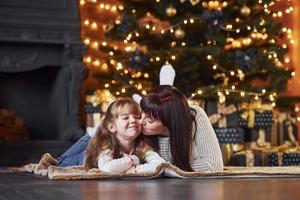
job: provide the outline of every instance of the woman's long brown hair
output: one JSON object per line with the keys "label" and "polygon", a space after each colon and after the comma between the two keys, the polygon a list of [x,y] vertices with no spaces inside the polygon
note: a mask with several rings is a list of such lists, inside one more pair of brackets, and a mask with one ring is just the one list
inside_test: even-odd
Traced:
{"label": "woman's long brown hair", "polygon": [[[97,167],[97,163],[98,157],[103,150],[109,149],[112,151],[112,155],[114,159],[122,157],[121,152],[122,152],[122,148],[115,134],[110,132],[108,128],[108,124],[113,122],[117,117],[123,113],[127,112],[139,115],[141,114],[141,111],[139,105],[131,99],[119,99],[110,104],[101,125],[98,128],[94,137],[90,141],[87,148],[85,157],[84,162],[84,167],[86,170]],[[135,141],[135,154],[141,159],[147,150],[152,149],[144,139],[141,134]]]}
{"label": "woman's long brown hair", "polygon": [[169,129],[170,137],[170,144],[173,163],[180,168],[186,171],[193,171],[190,163],[191,155],[191,150],[193,135],[193,121],[195,120],[195,116],[189,107],[186,97],[177,89],[175,87],[167,85],[160,85],[153,90],[153,92],[142,98],[140,105],[143,111],[155,119],[159,120]]}

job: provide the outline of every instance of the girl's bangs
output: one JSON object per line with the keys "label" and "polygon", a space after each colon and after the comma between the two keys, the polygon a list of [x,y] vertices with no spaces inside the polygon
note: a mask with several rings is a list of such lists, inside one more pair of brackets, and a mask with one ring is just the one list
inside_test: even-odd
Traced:
{"label": "girl's bangs", "polygon": [[119,115],[128,114],[132,114],[139,115],[141,114],[141,110],[138,104],[134,103],[130,103],[128,102],[122,105],[119,105],[118,109],[117,107],[117,112]]}

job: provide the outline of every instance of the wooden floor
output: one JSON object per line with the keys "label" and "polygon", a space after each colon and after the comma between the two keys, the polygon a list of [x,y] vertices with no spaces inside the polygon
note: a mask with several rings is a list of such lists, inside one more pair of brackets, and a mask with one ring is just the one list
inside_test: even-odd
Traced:
{"label": "wooden floor", "polygon": [[202,200],[220,200],[224,199],[233,200],[264,199],[281,200],[286,199],[288,200],[300,198],[300,179],[292,178],[263,178],[259,179],[255,178],[249,179],[169,179],[165,178],[161,179],[137,180],[99,180],[61,181],[48,180],[47,178],[27,173],[22,174],[0,174],[0,200],[8,199],[11,200],[19,199],[24,200],[31,199],[44,200],[51,199],[56,200],[67,199],[78,200],[76,199],[93,200],[97,199],[106,200],[154,200],[158,199],[165,200],[189,199]]}

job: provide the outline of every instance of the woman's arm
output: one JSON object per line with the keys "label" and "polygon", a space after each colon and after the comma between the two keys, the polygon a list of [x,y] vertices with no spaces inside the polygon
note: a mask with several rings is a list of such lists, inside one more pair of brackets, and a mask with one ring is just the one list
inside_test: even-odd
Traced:
{"label": "woman's arm", "polygon": [[129,155],[126,156],[118,159],[113,159],[111,152],[111,150],[106,150],[101,153],[98,158],[98,168],[102,171],[113,173],[123,173],[129,170],[137,161]]}
{"label": "woman's arm", "polygon": [[216,135],[210,122],[204,110],[198,106],[192,106],[190,107],[196,110],[196,124],[197,130],[194,137],[194,141],[192,150],[191,167],[196,171],[223,171],[223,162],[222,155],[218,141]]}
{"label": "woman's arm", "polygon": [[150,150],[148,151],[147,151],[145,155],[145,159],[146,163],[145,164],[141,164],[133,166],[127,173],[148,173],[155,172],[157,167],[162,163],[166,161],[165,160],[159,156],[159,154],[154,151]]}

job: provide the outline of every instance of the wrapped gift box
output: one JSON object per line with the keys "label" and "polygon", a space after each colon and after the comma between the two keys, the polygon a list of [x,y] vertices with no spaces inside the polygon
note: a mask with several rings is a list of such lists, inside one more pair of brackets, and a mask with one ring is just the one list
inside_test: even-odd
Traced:
{"label": "wrapped gift box", "polygon": [[92,106],[94,105],[90,102],[86,102],[84,106],[84,108],[87,114],[88,113],[99,113],[101,112],[101,108],[98,104],[98,106]]}
{"label": "wrapped gift box", "polygon": [[298,146],[298,127],[296,123],[296,119],[292,117],[291,116],[290,114],[286,113],[278,112],[274,112],[274,113],[271,138],[272,146],[278,146],[284,144],[290,144],[294,146]]}
{"label": "wrapped gift box", "polygon": [[271,152],[267,153],[267,159],[265,163],[269,166],[296,166],[300,165],[300,152]]}
{"label": "wrapped gift box", "polygon": [[206,101],[205,110],[206,112],[209,117],[209,119],[212,124],[214,128],[220,128],[233,127],[237,127],[238,123],[238,118],[237,107],[233,104],[224,103],[220,103],[216,101],[208,101],[207,103]]}
{"label": "wrapped gift box", "polygon": [[245,136],[244,129],[237,127],[231,127],[227,128],[216,128],[214,129],[219,142],[222,154],[224,165],[230,165],[231,163],[233,153],[244,149],[244,140]]}
{"label": "wrapped gift box", "polygon": [[249,127],[249,121],[243,118],[242,116],[244,112],[242,109],[240,112],[239,110],[239,115],[238,122],[239,126],[247,128],[268,128],[272,127],[272,115],[273,115],[271,110],[264,111],[261,113],[255,112],[254,120],[254,124],[253,127]]}
{"label": "wrapped gift box", "polygon": [[244,144],[245,140],[244,141],[245,136],[245,132],[244,129],[237,127],[229,127],[227,128],[214,128],[216,135],[220,144]]}
{"label": "wrapped gift box", "polygon": [[242,144],[220,144],[220,147],[222,155],[224,165],[227,166],[232,165],[232,161],[233,155],[234,153],[239,152],[245,149],[244,145]]}
{"label": "wrapped gift box", "polygon": [[261,166],[261,154],[259,152],[248,150],[244,151],[242,151],[240,152],[234,153],[232,161],[232,165],[235,166],[245,166],[249,167],[256,166]]}
{"label": "wrapped gift box", "polygon": [[86,126],[88,131],[96,127],[100,124],[101,118],[101,108],[98,104],[98,106],[92,106],[94,105],[90,102],[86,102],[85,106],[84,106],[86,113],[86,120],[87,118]]}
{"label": "wrapped gift box", "polygon": [[296,123],[297,122],[293,122],[289,120],[286,120],[283,125],[283,137],[284,143],[289,143],[294,145],[298,145],[298,127]]}
{"label": "wrapped gift box", "polygon": [[270,128],[272,125],[272,112],[273,108],[271,104],[266,104],[264,103],[260,100],[254,100],[248,103],[243,103],[239,105],[239,118],[238,122],[239,126],[247,128]]}
{"label": "wrapped gift box", "polygon": [[253,129],[245,128],[245,144],[246,148],[253,149],[271,148],[271,128],[263,129]]}

